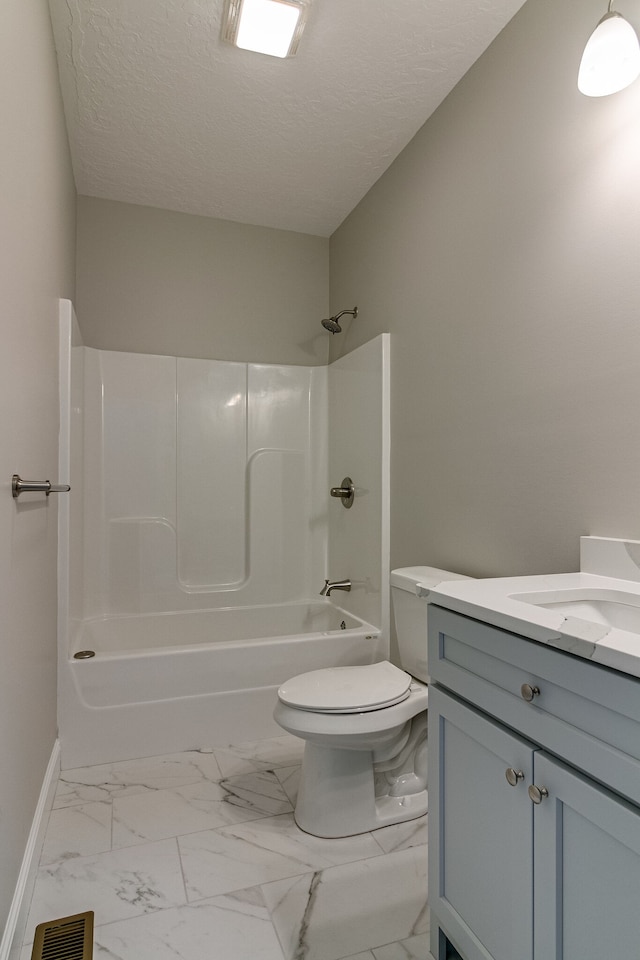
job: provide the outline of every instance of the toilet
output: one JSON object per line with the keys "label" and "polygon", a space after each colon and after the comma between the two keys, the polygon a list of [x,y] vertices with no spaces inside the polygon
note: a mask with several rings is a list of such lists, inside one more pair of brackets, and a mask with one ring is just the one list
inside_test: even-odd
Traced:
{"label": "toilet", "polygon": [[418,595],[418,585],[429,588],[445,580],[467,579],[458,574],[421,565],[393,570],[390,579],[395,622],[402,669],[387,661],[361,666],[346,666],[321,669],[293,677],[280,687],[273,717],[282,728],[306,741],[295,813],[297,825],[308,834],[328,838],[351,836],[419,817],[427,811],[427,707],[428,703],[427,634],[427,601]]}

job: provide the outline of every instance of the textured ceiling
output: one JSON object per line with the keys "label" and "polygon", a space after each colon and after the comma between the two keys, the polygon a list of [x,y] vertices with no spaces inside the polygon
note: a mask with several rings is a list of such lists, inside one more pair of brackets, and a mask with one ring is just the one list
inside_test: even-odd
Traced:
{"label": "textured ceiling", "polygon": [[315,0],[297,57],[285,61],[233,48],[219,39],[224,0],[49,0],[77,188],[81,194],[326,236],[334,231],[518,9],[524,0]]}

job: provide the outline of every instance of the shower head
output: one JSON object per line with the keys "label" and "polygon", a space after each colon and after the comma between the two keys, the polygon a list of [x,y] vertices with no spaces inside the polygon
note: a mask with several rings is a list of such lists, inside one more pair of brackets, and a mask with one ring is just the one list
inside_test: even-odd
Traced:
{"label": "shower head", "polygon": [[332,317],[321,321],[322,326],[327,330],[333,334],[342,332],[342,328],[338,321],[343,315],[348,314],[355,318],[359,312],[357,306],[352,310],[344,310]]}
{"label": "shower head", "polygon": [[342,332],[342,328],[336,319],[332,318],[327,319],[323,319],[321,323],[324,328],[333,334],[337,333]]}

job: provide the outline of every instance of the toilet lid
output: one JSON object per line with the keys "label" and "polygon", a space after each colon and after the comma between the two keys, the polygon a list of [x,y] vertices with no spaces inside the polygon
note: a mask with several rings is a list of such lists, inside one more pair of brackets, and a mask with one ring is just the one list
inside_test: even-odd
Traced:
{"label": "toilet lid", "polygon": [[328,668],[313,671],[294,677],[283,684],[278,691],[279,700],[290,706],[313,712],[330,713],[354,713],[371,711],[400,702],[409,696],[412,677],[386,660],[372,665]]}

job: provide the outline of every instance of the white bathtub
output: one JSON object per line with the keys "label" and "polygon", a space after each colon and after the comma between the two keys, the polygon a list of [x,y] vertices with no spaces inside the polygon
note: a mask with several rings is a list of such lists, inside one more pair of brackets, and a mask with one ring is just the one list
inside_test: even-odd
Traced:
{"label": "white bathtub", "polygon": [[[272,717],[278,685],[297,673],[328,666],[372,663],[388,655],[387,646],[375,628],[345,612],[327,600],[267,606],[114,617],[83,621],[77,629],[70,658],[62,663],[60,731],[63,768],[230,744],[229,743],[283,735]],[[86,650],[95,651],[91,659],[74,659],[75,653]]]}

